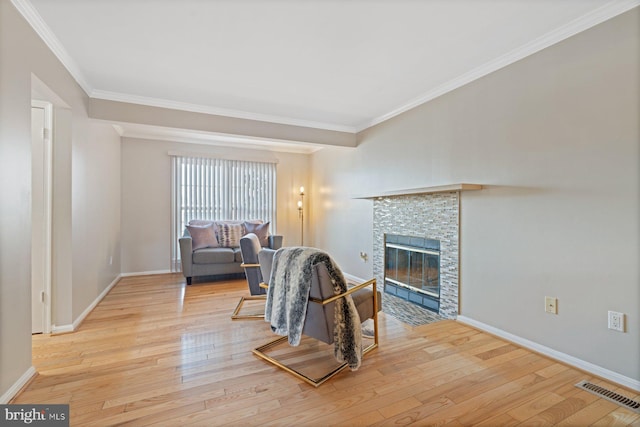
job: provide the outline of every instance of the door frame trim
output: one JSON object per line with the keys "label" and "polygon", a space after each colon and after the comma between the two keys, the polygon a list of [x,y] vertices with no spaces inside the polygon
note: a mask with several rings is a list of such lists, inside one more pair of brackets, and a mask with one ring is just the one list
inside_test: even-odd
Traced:
{"label": "door frame trim", "polygon": [[35,99],[31,101],[31,108],[40,108],[44,109],[44,135],[43,139],[44,151],[44,168],[43,175],[46,181],[44,189],[45,193],[44,207],[45,221],[45,249],[44,282],[44,318],[43,333],[50,333],[52,326],[52,241],[53,183],[53,103]]}

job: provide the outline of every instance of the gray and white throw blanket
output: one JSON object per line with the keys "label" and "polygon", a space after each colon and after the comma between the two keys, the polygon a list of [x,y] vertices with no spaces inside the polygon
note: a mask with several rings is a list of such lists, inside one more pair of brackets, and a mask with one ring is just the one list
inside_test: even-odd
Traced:
{"label": "gray and white throw blanket", "polygon": [[[265,309],[265,321],[270,322],[271,328],[276,334],[288,336],[288,342],[293,346],[299,345],[305,320],[311,284],[312,272],[315,266],[321,263],[325,264],[331,278],[335,294],[347,291],[346,282],[341,271],[328,254],[317,249],[305,247],[286,247],[278,250],[274,256]],[[353,371],[360,366],[362,354],[362,335],[360,318],[350,295],[335,302],[334,355],[339,363],[346,362]]]}

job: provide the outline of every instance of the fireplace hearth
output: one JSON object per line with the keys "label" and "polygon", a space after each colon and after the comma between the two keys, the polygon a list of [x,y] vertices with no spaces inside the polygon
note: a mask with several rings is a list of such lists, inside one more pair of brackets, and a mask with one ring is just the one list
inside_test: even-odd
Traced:
{"label": "fireplace hearth", "polygon": [[438,313],[440,304],[440,241],[435,239],[393,234],[385,234],[384,288],[385,292],[396,296],[430,310]]}

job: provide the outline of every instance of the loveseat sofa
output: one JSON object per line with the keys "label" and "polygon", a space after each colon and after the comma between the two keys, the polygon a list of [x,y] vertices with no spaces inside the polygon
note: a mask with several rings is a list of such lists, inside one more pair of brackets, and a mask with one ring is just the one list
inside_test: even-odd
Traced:
{"label": "loveseat sofa", "polygon": [[262,246],[273,249],[279,249],[283,242],[283,236],[269,234],[269,224],[261,221],[225,221],[191,220],[184,230],[183,236],[179,238],[179,242],[182,270],[188,285],[191,285],[193,277],[228,275],[243,275],[245,270],[241,267],[242,257],[240,249],[240,238],[249,233],[253,233],[257,235]]}

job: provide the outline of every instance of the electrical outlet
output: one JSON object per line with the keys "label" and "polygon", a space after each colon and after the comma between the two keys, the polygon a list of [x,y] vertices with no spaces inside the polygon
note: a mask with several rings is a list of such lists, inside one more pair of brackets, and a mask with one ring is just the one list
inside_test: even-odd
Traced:
{"label": "electrical outlet", "polygon": [[612,311],[608,311],[608,328],[615,331],[624,332],[624,323],[625,317],[624,313],[621,313]]}
{"label": "electrical outlet", "polygon": [[546,296],[545,299],[545,312],[553,314],[557,314],[557,298],[553,297],[550,297]]}

